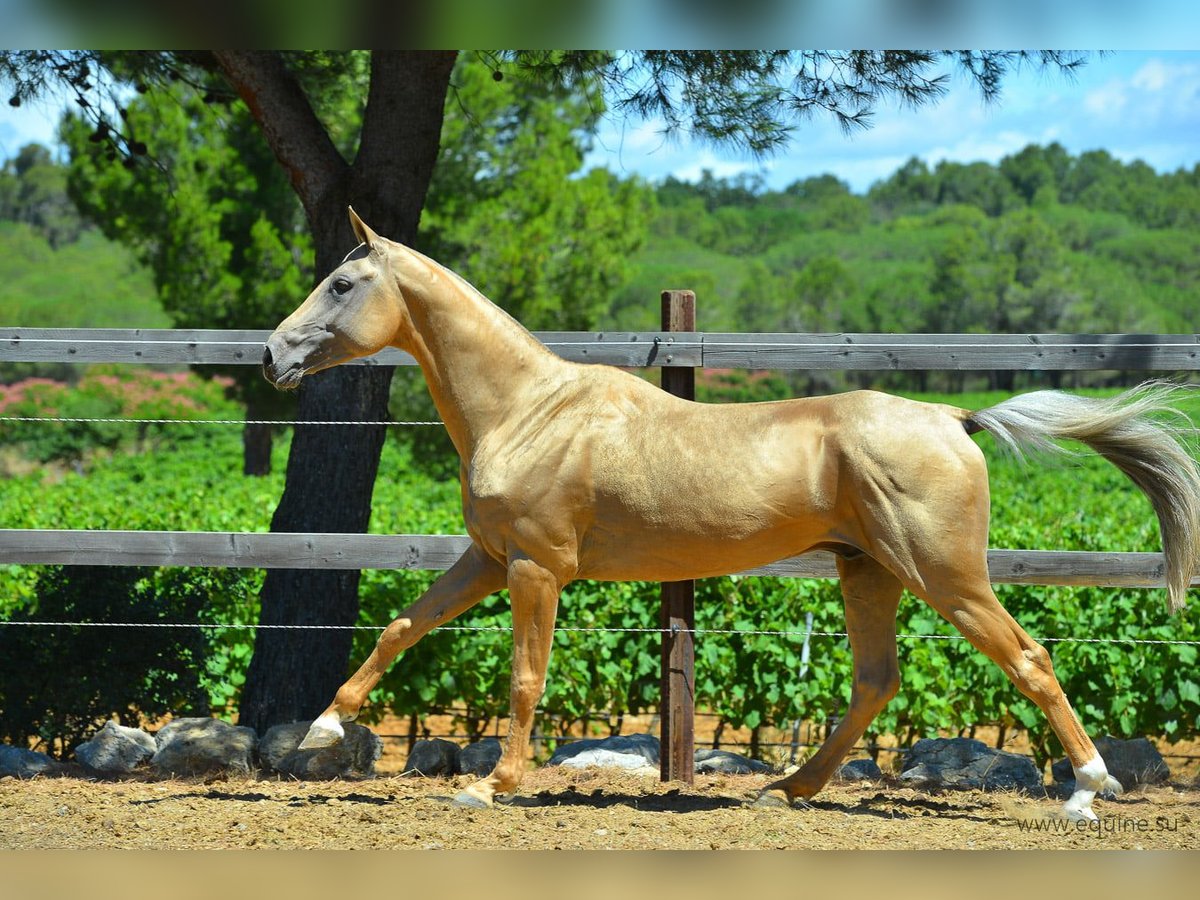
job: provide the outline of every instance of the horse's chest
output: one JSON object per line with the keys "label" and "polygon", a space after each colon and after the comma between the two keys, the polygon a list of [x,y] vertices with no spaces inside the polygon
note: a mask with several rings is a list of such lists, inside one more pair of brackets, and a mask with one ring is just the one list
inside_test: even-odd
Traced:
{"label": "horse's chest", "polygon": [[536,466],[524,465],[517,461],[502,457],[494,463],[473,465],[468,473],[464,486],[464,513],[482,523],[508,520],[531,514],[545,498],[547,486],[555,480]]}
{"label": "horse's chest", "polygon": [[538,523],[553,527],[577,519],[587,505],[586,478],[581,478],[576,466],[568,465],[562,456],[519,454],[498,454],[494,457],[474,460],[466,475],[464,486],[464,513],[468,524],[484,532],[508,531],[517,522]]}

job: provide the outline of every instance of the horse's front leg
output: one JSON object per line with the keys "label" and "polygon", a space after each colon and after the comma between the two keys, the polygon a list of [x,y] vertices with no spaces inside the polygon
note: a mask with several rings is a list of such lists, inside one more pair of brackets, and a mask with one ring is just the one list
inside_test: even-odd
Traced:
{"label": "horse's front leg", "polygon": [[496,794],[513,792],[523,777],[534,712],[544,690],[561,584],[551,572],[526,558],[514,558],[508,567],[508,586],[511,600],[514,644],[511,684],[511,708],[509,729],[502,757],[490,774],[459,793],[455,799],[458,804],[469,806],[490,806]]}
{"label": "horse's front leg", "polygon": [[435,627],[458,616],[490,594],[504,587],[506,573],[503,565],[490,557],[476,545],[472,545],[418,600],[387,626],[369,657],[356,672],[337,692],[334,700],[321,716],[313,722],[300,748],[309,749],[331,746],[343,738],[342,722],[355,720],[369,694],[398,654],[411,646]]}

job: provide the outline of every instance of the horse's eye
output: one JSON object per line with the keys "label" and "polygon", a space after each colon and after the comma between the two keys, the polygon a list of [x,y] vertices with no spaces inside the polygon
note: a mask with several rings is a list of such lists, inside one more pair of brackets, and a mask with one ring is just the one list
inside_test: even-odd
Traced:
{"label": "horse's eye", "polygon": [[332,283],[332,288],[335,293],[339,295],[347,293],[353,286],[351,281],[344,277],[337,277]]}

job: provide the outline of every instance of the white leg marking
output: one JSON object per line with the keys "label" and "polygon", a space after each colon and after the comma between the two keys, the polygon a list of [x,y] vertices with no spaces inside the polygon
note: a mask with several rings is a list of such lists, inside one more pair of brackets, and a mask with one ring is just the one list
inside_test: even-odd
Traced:
{"label": "white leg marking", "polygon": [[344,730],[336,714],[324,714],[312,723],[305,737],[298,748],[303,750],[324,748],[336,744],[344,738]]}
{"label": "white leg marking", "polygon": [[1122,788],[1119,782],[1108,774],[1104,761],[1098,753],[1084,766],[1075,769],[1076,789],[1065,805],[1065,813],[1070,820],[1079,820],[1094,821],[1098,818],[1090,806],[1097,792],[1122,793]]}

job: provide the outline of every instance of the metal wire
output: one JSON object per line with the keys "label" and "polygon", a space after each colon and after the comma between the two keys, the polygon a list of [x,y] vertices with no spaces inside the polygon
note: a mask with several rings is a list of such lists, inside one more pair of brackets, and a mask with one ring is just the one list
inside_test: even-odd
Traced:
{"label": "metal wire", "polygon": [[[290,630],[383,631],[384,626],[348,625],[304,625],[260,624],[95,622],[73,621],[0,621],[0,626],[35,627],[172,628],[183,628],[245,630]],[[789,630],[646,628],[628,627],[608,628],[563,626],[555,628],[556,632],[575,633],[618,633],[720,635],[737,636],[812,637],[846,638],[847,632]],[[1112,638],[1046,637],[1033,639],[1041,643],[1116,644],[1200,646],[1200,640],[1180,640]],[[512,632],[511,626],[460,626],[439,626],[438,631],[481,632]],[[906,640],[929,640],[962,641],[967,639],[961,635],[899,633],[896,638]]]}
{"label": "metal wire", "polygon": [[324,425],[345,426],[354,425],[395,427],[400,426],[444,426],[442,421],[352,421],[322,420],[247,420],[225,419],[160,419],[138,418],[98,417],[8,416],[0,416],[0,422],[90,423],[162,424],[230,425],[235,426],[256,425],[279,426],[303,426]]}

